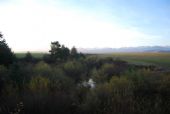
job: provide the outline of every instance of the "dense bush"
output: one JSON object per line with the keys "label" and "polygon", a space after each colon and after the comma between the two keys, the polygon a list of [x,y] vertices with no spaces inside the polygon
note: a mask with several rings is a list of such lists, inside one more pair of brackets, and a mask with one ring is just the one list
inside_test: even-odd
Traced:
{"label": "dense bush", "polygon": [[43,57],[43,59],[36,60],[29,52],[24,59],[19,59],[14,62],[12,61],[7,64],[5,63],[0,63],[0,114],[161,114],[159,113],[170,114],[170,72],[166,72],[157,70],[156,66],[133,65],[118,59],[110,58],[99,58],[96,56],[92,56],[88,55],[85,57],[77,52],[75,48],[72,49],[70,54],[67,47],[59,45],[59,42],[53,42],[51,49],[50,54]]}
{"label": "dense bush", "polygon": [[69,61],[65,63],[64,62],[63,69],[67,76],[71,77],[72,78],[77,82],[80,81],[81,77],[85,72],[86,74],[85,69],[85,65],[78,61],[74,61],[76,60],[72,61]]}

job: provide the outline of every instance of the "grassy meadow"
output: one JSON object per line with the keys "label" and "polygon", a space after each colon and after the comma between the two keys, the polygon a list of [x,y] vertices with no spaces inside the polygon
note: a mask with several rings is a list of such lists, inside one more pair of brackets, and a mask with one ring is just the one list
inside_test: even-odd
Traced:
{"label": "grassy meadow", "polygon": [[100,57],[115,57],[113,58],[124,60],[128,62],[133,64],[146,65],[154,65],[159,66],[166,67],[170,68],[170,53],[165,53],[154,52],[150,53],[120,53],[104,54],[97,55]]}

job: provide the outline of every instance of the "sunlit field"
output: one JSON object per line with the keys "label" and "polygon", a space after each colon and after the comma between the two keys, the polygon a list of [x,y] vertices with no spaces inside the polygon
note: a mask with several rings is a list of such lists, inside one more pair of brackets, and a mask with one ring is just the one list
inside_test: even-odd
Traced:
{"label": "sunlit field", "polygon": [[136,64],[149,65],[153,65],[165,67],[170,67],[170,53],[162,53],[157,52],[153,53],[119,53],[105,54],[101,54],[97,56],[104,57],[113,57],[119,59],[124,60],[130,63]]}

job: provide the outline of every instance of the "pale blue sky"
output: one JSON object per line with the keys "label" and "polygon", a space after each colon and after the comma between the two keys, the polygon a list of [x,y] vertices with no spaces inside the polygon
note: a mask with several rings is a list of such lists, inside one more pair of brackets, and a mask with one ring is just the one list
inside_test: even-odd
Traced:
{"label": "pale blue sky", "polygon": [[45,51],[49,50],[51,41],[55,41],[57,40],[63,44],[70,47],[75,46],[80,48],[105,47],[117,47],[148,46],[159,45],[163,46],[170,45],[170,0],[0,0],[0,30],[4,35],[10,47],[15,51]]}

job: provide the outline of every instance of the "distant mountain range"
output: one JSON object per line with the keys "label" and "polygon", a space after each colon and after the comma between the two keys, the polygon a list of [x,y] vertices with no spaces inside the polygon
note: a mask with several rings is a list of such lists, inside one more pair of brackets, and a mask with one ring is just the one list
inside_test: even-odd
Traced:
{"label": "distant mountain range", "polygon": [[84,53],[88,53],[93,54],[91,53],[98,54],[107,53],[122,52],[130,52],[128,53],[133,52],[170,52],[170,46],[140,46],[138,47],[130,47],[114,48],[78,48],[78,51]]}

